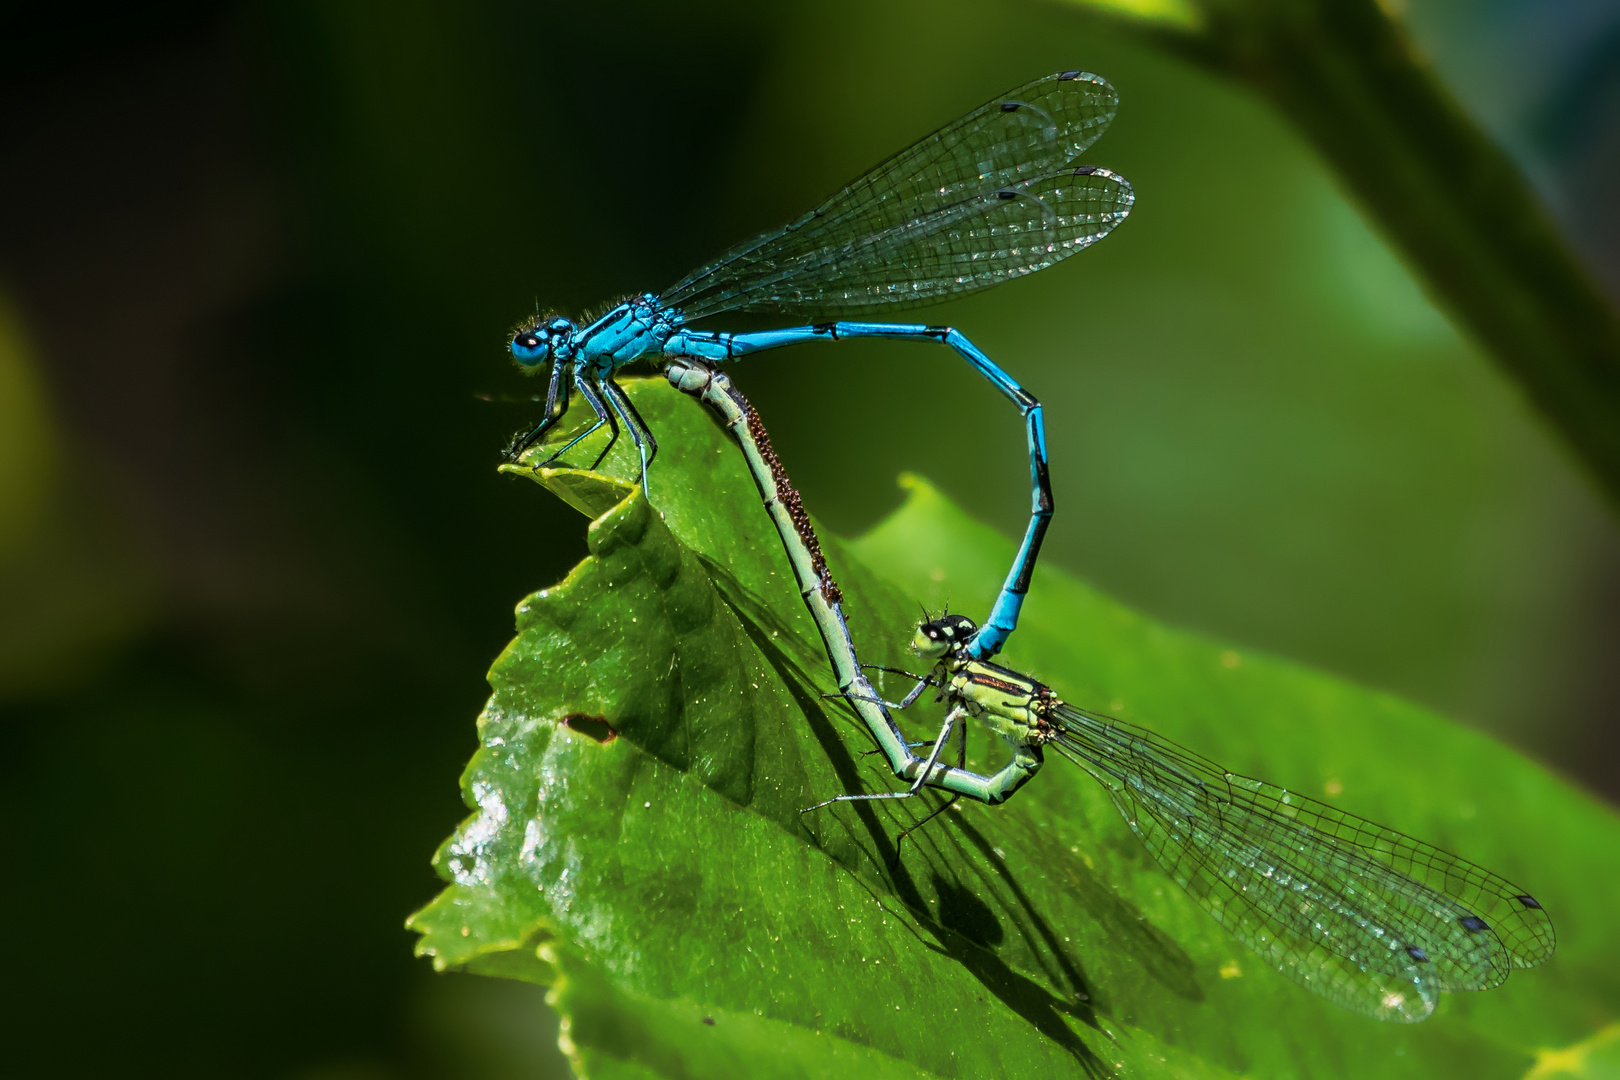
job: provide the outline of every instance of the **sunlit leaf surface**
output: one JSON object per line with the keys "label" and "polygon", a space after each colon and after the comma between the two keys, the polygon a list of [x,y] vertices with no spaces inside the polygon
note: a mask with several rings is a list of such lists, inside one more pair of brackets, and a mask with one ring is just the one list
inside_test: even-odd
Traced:
{"label": "sunlit leaf surface", "polygon": [[[1524,883],[1552,912],[1561,937],[1558,956],[1489,993],[1446,998],[1433,1020],[1405,1028],[1343,1013],[1262,966],[1162,875],[1098,787],[1057,760],[1005,807],[964,806],[928,826],[894,866],[896,832],[933,803],[842,806],[802,816],[800,808],[837,792],[895,786],[851,712],[819,695],[831,689],[819,645],[740,458],[700,406],[649,380],[631,391],[664,446],[652,473],[652,504],[605,474],[527,472],[590,516],[589,559],[518,606],[518,635],[497,660],[463,791],[472,813],[436,856],[447,889],[411,921],[433,963],[550,984],[576,1068],[587,1076],[1495,1076],[1524,1076],[1546,1053],[1598,1043],[1620,1007],[1611,901],[1620,870],[1620,829],[1612,813],[1500,746],[1393,698],[1155,624],[1046,567],[1006,659],[1054,684],[1065,696],[1153,728],[1229,765],[1434,841]],[[919,601],[974,612],[988,602],[1010,557],[1010,541],[965,518],[923,480],[909,479],[906,505],[869,535],[848,545],[825,538],[858,644],[869,660],[900,664]],[[605,471],[624,476],[630,456],[616,451]],[[969,741],[980,762],[994,752],[982,737]],[[522,543],[505,542],[498,557],[522,558]],[[916,709],[919,738],[933,714]]]}

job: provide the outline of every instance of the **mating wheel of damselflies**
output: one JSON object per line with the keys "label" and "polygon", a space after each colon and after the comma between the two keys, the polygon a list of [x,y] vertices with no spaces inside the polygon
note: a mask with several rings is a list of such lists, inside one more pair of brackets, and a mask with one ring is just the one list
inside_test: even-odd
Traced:
{"label": "mating wheel of damselflies", "polygon": [[[757,415],[724,375],[700,363],[683,362],[668,370],[670,381],[717,412],[738,443],[783,544],[801,593],[824,642],[842,698],[848,700],[908,788],[902,791],[838,795],[806,811],[841,802],[910,798],[929,786],[951,793],[948,800],[901,834],[901,840],[961,796],[992,804],[1003,802],[1035,776],[1050,748],[1095,778],[1161,868],[1231,934],[1288,978],[1344,1008],[1382,1020],[1416,1023],[1433,1013],[1440,992],[1493,989],[1515,968],[1535,967],[1552,956],[1556,939],[1550,918],[1535,897],[1502,877],[1427,843],[1264,781],[1238,775],[1152,731],[1071,705],[1038,680],[970,655],[977,626],[957,614],[926,620],[915,630],[912,651],[933,665],[926,673],[895,672],[917,680],[901,703],[884,702],[864,675],[842,614],[841,597],[802,505],[773,450]],[[990,777],[969,772],[963,743],[954,766],[940,760],[953,734],[964,735],[968,721],[980,722],[1009,745],[1011,761]],[[947,708],[945,721],[926,758],[915,754],[888,711],[912,705],[930,687]]]}

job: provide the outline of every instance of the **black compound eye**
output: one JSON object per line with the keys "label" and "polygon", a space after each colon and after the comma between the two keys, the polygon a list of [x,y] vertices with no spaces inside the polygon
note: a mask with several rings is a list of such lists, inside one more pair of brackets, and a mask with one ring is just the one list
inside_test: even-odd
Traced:
{"label": "black compound eye", "polygon": [[531,349],[538,348],[540,343],[539,339],[536,334],[529,332],[515,334],[514,342],[521,347]]}

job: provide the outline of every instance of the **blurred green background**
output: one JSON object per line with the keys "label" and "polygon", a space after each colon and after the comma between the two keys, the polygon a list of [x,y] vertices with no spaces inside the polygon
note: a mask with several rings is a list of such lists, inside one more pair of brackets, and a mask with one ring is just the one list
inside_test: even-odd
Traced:
{"label": "blurred green background", "polygon": [[[667,283],[723,246],[798,213],[885,154],[1005,88],[1063,66],[1102,72],[1121,89],[1120,117],[1087,158],[1133,180],[1138,210],[1109,241],[1050,272],[927,314],[962,327],[1047,403],[1058,513],[1045,556],[1152,614],[1408,696],[1497,735],[1612,797],[1620,793],[1614,718],[1620,703],[1620,535],[1612,507],[1496,369],[1440,313],[1297,136],[1257,99],[1057,4],[936,1],[570,5],[482,3],[5,4],[0,21],[0,693],[4,811],[16,829],[8,894],[10,1062],[24,1075],[459,1077],[550,1075],[562,1067],[534,987],[429,973],[400,922],[437,890],[427,857],[462,813],[455,782],[517,598],[558,578],[583,555],[583,518],[494,470],[499,447],[534,409],[478,402],[475,392],[532,393],[504,356],[504,331],[534,307],[568,311]],[[861,532],[897,504],[896,473],[919,470],[973,512],[1012,534],[1028,512],[1019,424],[966,368],[934,350],[861,344],[772,355],[736,369],[815,512],[836,532]],[[1620,9],[1599,0],[1414,0],[1406,17],[1445,80],[1528,173],[1612,298],[1620,280]]]}

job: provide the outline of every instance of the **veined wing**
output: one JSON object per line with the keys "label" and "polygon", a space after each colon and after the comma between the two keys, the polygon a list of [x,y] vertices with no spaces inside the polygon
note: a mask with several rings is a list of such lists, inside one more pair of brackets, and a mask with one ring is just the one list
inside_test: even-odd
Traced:
{"label": "veined wing", "polygon": [[1059,736],[1053,745],[1103,783],[1128,823],[1169,875],[1233,934],[1295,981],[1349,1009],[1383,1019],[1420,1021],[1432,1011],[1436,991],[1485,989],[1500,984],[1512,967],[1531,967],[1549,958],[1556,944],[1550,919],[1531,896],[1497,875],[1400,833],[1261,781],[1239,776],[1144,729],[1064,705],[1058,711]]}
{"label": "veined wing", "polygon": [[689,321],[728,310],[851,314],[931,302],[949,295],[975,291],[1043,269],[1105,237],[1128,215],[1135,198],[1129,183],[1111,171],[1080,166],[978,194],[876,232],[751,268],[751,277],[728,291],[699,298],[682,309]]}
{"label": "veined wing", "polygon": [[891,157],[793,223],[751,239],[696,270],[667,291],[661,299],[668,306],[683,308],[690,318],[736,309],[788,311],[787,302],[747,297],[749,285],[762,277],[775,278],[790,264],[809,274],[824,263],[815,253],[840,251],[847,246],[959,206],[966,200],[1058,172],[1082,153],[1107,127],[1117,108],[1117,93],[1103,78],[1084,72],[1064,72],[1033,81],[996,98]]}

